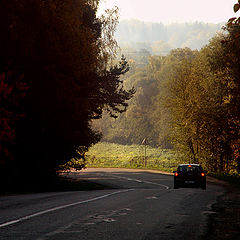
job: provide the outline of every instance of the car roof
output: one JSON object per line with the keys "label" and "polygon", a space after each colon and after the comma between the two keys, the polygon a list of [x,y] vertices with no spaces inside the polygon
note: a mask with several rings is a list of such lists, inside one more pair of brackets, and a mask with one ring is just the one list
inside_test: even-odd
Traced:
{"label": "car roof", "polygon": [[202,166],[199,164],[181,164],[178,166],[190,166],[188,165],[195,166]]}

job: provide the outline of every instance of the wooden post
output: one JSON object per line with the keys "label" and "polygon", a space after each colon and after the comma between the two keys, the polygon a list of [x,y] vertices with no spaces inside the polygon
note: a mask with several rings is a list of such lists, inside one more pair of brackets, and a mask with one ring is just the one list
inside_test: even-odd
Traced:
{"label": "wooden post", "polygon": [[145,137],[142,142],[143,145],[144,143],[144,161],[145,159],[144,164],[146,168],[147,165],[147,158],[146,154],[147,156],[146,148],[147,144],[147,140]]}

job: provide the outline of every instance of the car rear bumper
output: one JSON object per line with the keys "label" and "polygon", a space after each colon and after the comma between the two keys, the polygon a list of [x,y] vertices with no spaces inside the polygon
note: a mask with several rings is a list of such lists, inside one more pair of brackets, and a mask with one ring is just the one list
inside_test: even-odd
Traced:
{"label": "car rear bumper", "polygon": [[205,185],[206,185],[206,179],[174,179],[175,184],[179,186],[190,186],[201,187]]}

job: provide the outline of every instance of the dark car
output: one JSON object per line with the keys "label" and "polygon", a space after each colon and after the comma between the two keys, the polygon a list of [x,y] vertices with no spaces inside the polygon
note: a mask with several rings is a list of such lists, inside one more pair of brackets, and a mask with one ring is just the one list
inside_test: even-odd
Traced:
{"label": "dark car", "polygon": [[180,166],[179,164],[177,171],[174,171],[174,188],[176,189],[180,187],[188,186],[201,187],[202,189],[206,189],[206,171],[203,170],[200,164],[181,164]]}

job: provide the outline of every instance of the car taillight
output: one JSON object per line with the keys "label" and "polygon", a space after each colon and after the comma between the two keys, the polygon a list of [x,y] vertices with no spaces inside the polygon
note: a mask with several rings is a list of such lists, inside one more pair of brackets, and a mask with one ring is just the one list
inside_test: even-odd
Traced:
{"label": "car taillight", "polygon": [[178,176],[178,173],[176,171],[175,176]]}
{"label": "car taillight", "polygon": [[205,173],[201,173],[201,176],[204,177],[205,175]]}

